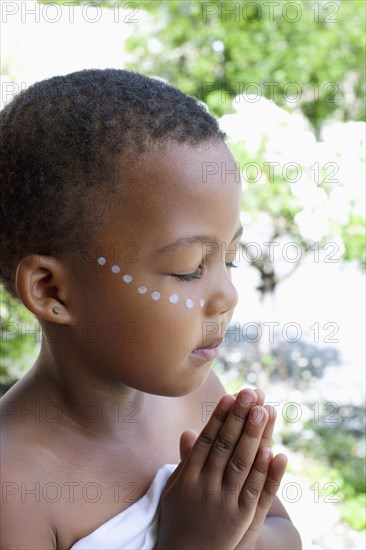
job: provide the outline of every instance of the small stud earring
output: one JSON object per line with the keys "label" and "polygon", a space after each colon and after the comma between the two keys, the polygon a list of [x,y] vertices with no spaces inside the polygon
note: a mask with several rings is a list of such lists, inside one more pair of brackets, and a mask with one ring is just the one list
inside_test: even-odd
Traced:
{"label": "small stud earring", "polygon": [[53,311],[56,315],[57,314],[61,313],[61,307],[57,306],[55,306],[53,307]]}

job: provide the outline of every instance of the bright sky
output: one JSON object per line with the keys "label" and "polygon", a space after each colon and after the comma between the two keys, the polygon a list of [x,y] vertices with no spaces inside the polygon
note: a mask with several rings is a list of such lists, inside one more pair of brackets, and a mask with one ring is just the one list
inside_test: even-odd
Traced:
{"label": "bright sky", "polygon": [[140,25],[146,23],[146,15],[140,10],[132,8],[134,2],[126,2],[130,7],[125,9],[123,3],[119,8],[109,9],[97,8],[91,4],[82,7],[78,1],[73,2],[65,0],[64,6],[40,5],[32,0],[23,0],[11,1],[4,0],[0,2],[1,18],[1,52],[2,94],[1,107],[10,99],[10,95],[44,78],[88,68],[123,68],[127,57],[124,51],[124,40]]}

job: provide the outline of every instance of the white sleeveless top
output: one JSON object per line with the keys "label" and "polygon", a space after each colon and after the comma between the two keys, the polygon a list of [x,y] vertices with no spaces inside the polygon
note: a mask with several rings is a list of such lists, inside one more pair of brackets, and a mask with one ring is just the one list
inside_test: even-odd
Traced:
{"label": "white sleeveless top", "polygon": [[143,497],[121,512],[103,524],[91,533],[78,541],[69,550],[152,550],[156,544],[159,513],[159,504],[161,495],[168,479],[177,466],[177,464],[166,464],[158,470],[151,485]]}

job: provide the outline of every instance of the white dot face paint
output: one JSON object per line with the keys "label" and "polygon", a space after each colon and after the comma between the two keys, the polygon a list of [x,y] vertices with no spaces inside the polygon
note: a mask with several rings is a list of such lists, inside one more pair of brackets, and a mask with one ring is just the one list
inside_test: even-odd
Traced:
{"label": "white dot face paint", "polygon": [[[172,304],[178,304],[180,300],[178,293],[173,293],[168,297],[168,301]],[[133,276],[129,274],[124,274],[121,278],[124,283],[129,284],[133,281]],[[153,291],[150,295],[153,301],[159,301],[161,297],[161,293],[157,291]],[[185,299],[185,304],[188,309],[194,309],[194,303],[192,299],[188,298],[189,299]],[[137,292],[142,295],[147,294],[148,288],[142,285],[137,288]],[[107,263],[107,259],[101,256],[97,260],[98,264],[102,266]],[[119,273],[121,268],[117,265],[113,265],[110,270],[114,273]],[[202,309],[205,304],[205,299],[200,297],[199,301],[199,305]]]}

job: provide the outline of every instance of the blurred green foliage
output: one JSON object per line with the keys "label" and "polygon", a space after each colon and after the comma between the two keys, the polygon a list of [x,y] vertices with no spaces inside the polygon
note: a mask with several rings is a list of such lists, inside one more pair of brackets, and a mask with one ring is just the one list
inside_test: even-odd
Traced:
{"label": "blurred green foliage", "polygon": [[[336,495],[340,502],[340,507],[342,518],[355,529],[366,529],[366,473],[364,437],[365,411],[363,407],[352,405],[343,405],[339,411],[339,415],[323,414],[318,418],[305,421],[299,430],[285,429],[282,434],[283,443],[304,456],[304,473],[322,485],[334,481],[339,489]],[[326,406],[320,406],[320,410],[326,410]],[[314,404],[309,404],[310,409]]]}
{"label": "blurred green foliage", "polygon": [[[365,215],[361,216],[359,202],[353,198],[341,205],[348,208],[348,219],[346,223],[329,214],[328,206],[335,189],[341,189],[348,185],[348,181],[340,180],[336,183],[328,184],[329,174],[324,170],[320,170],[318,183],[315,188],[324,191],[323,205],[317,209],[324,212],[323,217],[329,224],[328,230],[316,240],[306,235],[299,224],[296,215],[304,211],[304,205],[301,199],[295,195],[292,189],[293,182],[296,178],[296,168],[294,174],[289,170],[287,178],[283,176],[283,164],[278,167],[268,167],[270,159],[262,147],[256,155],[250,154],[243,143],[234,143],[229,146],[240,167],[256,164],[252,174],[246,169],[246,179],[243,197],[242,211],[250,215],[243,223],[245,232],[253,225],[262,226],[266,223],[269,229],[268,240],[275,247],[279,241],[296,243],[303,254],[293,265],[294,272],[308,253],[314,254],[327,246],[329,261],[337,261],[355,262],[362,270],[366,268],[365,246],[366,242]],[[268,248],[262,247],[262,254],[259,260],[252,261],[251,265],[260,271],[262,292],[270,284],[274,287],[283,279],[293,272],[289,270],[282,278],[277,272],[276,261],[272,258]],[[307,186],[311,194],[311,181],[313,176],[309,167],[299,164],[303,177],[302,186]],[[257,167],[261,167],[264,177],[258,180]],[[360,179],[360,170],[354,166],[355,173]],[[364,160],[363,169],[365,172],[366,164]],[[252,257],[248,250],[247,255]]]}
{"label": "blurred green foliage", "polygon": [[[300,104],[303,112],[311,122],[317,135],[326,119],[341,120],[365,120],[365,104],[363,100],[365,89],[365,0],[343,0],[311,2],[307,0],[255,2],[248,0],[207,1],[203,0],[139,0],[133,3],[122,0],[96,0],[92,4],[121,11],[120,24],[134,25],[133,33],[127,42],[127,49],[132,55],[127,68],[163,78],[184,91],[203,100],[217,117],[232,111],[231,102],[236,91],[254,83],[279,106],[285,106],[287,96],[297,95],[295,88],[288,85],[295,83],[301,92]],[[149,12],[150,17],[147,25],[142,23],[141,11]],[[136,23],[129,22],[128,14],[133,12]],[[89,0],[79,0],[78,5],[90,4]],[[64,4],[63,0],[57,0],[52,3]]]}
{"label": "blurred green foliage", "polygon": [[39,323],[32,313],[19,301],[11,297],[0,284],[0,332],[1,336],[0,343],[0,383],[4,385],[10,384],[16,380],[27,370],[31,367],[33,362],[38,354],[41,336]]}
{"label": "blurred green foliage", "polygon": [[[365,104],[363,100],[365,81],[364,53],[365,49],[365,6],[362,0],[343,0],[335,2],[298,0],[294,2],[259,2],[230,0],[225,2],[153,0],[135,3],[152,15],[150,30],[139,24],[126,46],[133,56],[129,68],[164,78],[187,93],[202,99],[217,117],[232,111],[231,102],[238,90],[247,90],[255,93],[259,86],[265,96],[280,106],[286,105],[286,98],[301,92],[300,104],[303,112],[311,122],[317,136],[325,120],[331,118],[342,121],[353,120],[365,120]],[[102,2],[109,6],[113,2]]]}
{"label": "blurred green foliage", "polygon": [[[216,116],[235,112],[232,103],[234,96],[240,94],[245,97],[251,93],[266,97],[282,108],[293,107],[295,98],[290,95],[299,93],[295,103],[308,119],[318,140],[324,123],[335,121],[365,120],[365,18],[366,12],[364,2],[357,0],[340,0],[335,2],[298,0],[294,2],[259,2],[231,0],[227,2],[148,0],[135,4],[149,12],[151,19],[149,27],[136,25],[136,29],[125,45],[132,56],[127,68],[163,78],[184,91],[204,101]],[[302,208],[283,175],[275,171],[275,178],[261,185],[253,178],[248,181],[243,209],[251,215],[250,225],[264,212],[271,216],[272,230],[269,241],[284,237],[296,243],[306,252],[315,243],[304,238],[295,222],[295,216]],[[365,219],[354,211],[355,205],[351,205],[349,222],[345,225],[333,223],[328,234],[319,243],[320,248],[329,240],[340,237],[345,249],[342,260],[356,261],[365,269]],[[258,290],[273,289],[280,280],[273,263],[264,252],[259,262],[251,264],[259,271],[261,281]],[[262,148],[256,156],[250,155],[240,143],[230,147],[241,167],[252,161],[261,166],[270,160]],[[332,189],[326,183],[327,174],[323,171],[319,185],[329,196]],[[107,0],[102,5],[112,5]]]}
{"label": "blurred green foliage", "polygon": [[348,223],[340,228],[340,235],[342,240],[345,244],[345,249],[342,260],[346,261],[354,261],[359,262],[360,265],[365,271],[366,267],[365,244],[365,218],[352,212],[351,213]]}

